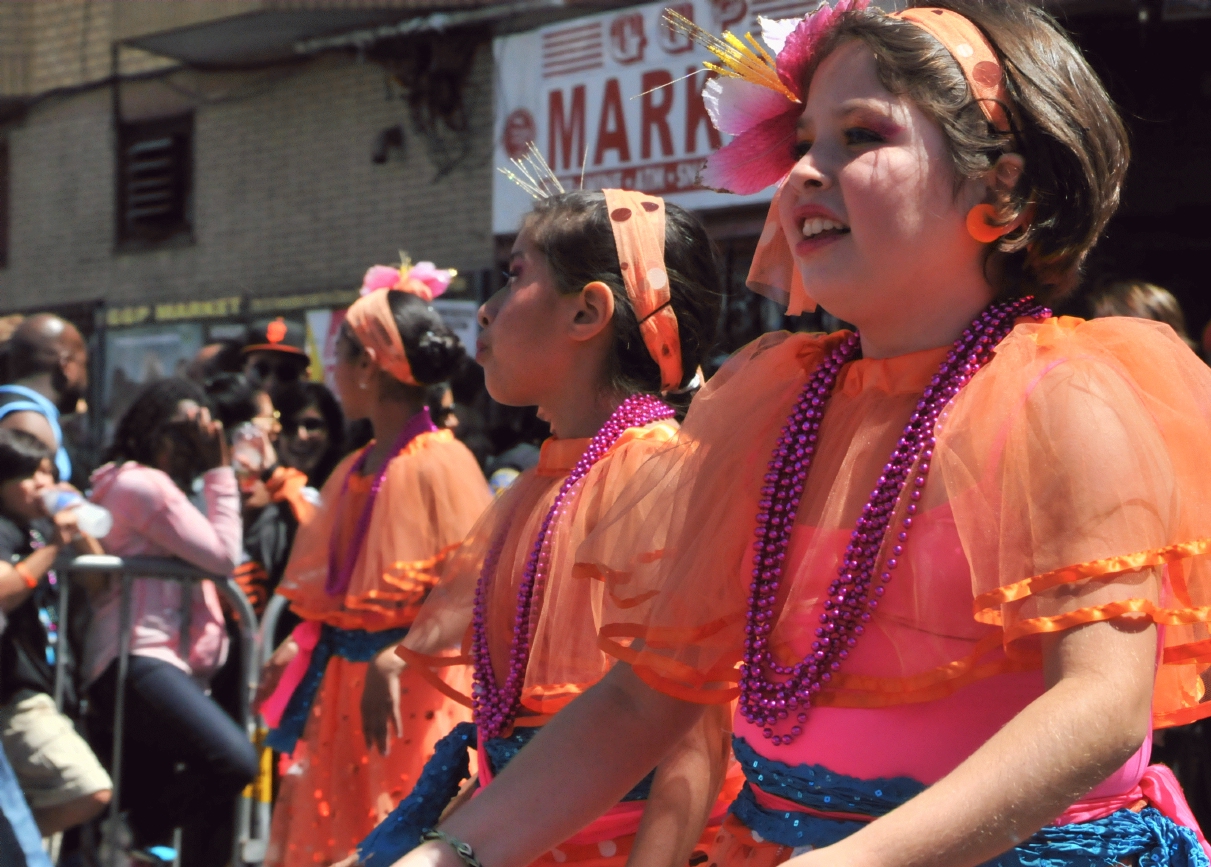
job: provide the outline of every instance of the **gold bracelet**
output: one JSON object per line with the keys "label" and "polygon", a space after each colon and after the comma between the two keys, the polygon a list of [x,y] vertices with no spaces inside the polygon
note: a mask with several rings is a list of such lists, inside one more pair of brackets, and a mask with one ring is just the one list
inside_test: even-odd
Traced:
{"label": "gold bracelet", "polygon": [[476,857],[471,846],[464,842],[439,829],[431,829],[422,833],[421,837],[422,841],[440,841],[451,847],[462,862],[469,867],[484,867]]}

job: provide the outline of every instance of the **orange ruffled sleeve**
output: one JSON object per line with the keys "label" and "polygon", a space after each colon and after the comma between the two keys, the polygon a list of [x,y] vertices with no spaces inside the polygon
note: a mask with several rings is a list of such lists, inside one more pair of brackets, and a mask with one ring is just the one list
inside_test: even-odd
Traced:
{"label": "orange ruffled sleeve", "polygon": [[1211,473],[1211,372],[1166,326],[1145,320],[1112,318],[1091,321],[1063,318],[1021,325],[998,347],[996,359],[975,377],[940,421],[934,466],[944,480],[960,539],[972,572],[975,619],[1002,628],[1006,651],[1013,659],[1038,660],[1038,635],[1125,615],[1145,616],[1163,627],[1164,650],[1153,702],[1155,725],[1179,725],[1211,714],[1200,675],[1211,663]]}
{"label": "orange ruffled sleeve", "polygon": [[369,477],[352,478],[342,504],[341,491],[359,452],[349,456],[336,467],[321,493],[321,505],[311,523],[299,529],[292,554],[277,592],[291,600],[293,610],[305,619],[319,620],[339,628],[376,631],[409,625],[440,574],[446,558],[454,552],[493,498],[474,456],[447,430],[420,434],[392,460],[374,506],[364,544],[346,592],[332,597],[324,589],[334,525],[341,524],[339,538],[347,539],[368,493]]}
{"label": "orange ruffled sleeve", "polygon": [[[602,620],[604,586],[573,569],[574,556],[582,540],[595,529],[640,467],[673,438],[678,427],[673,422],[661,422],[642,428],[628,429],[606,455],[593,467],[567,501],[562,519],[551,528],[547,577],[534,619],[531,649],[521,700],[525,725],[539,725],[606,674],[613,660],[598,648],[597,635]],[[493,665],[499,680],[507,673],[519,582],[540,527],[568,473],[586,448],[588,440],[547,440],[537,467],[522,474],[486,512],[459,550],[448,559],[440,583],[425,602],[399,653],[440,689],[442,668],[470,664],[470,628],[476,588],[487,555],[501,533],[505,534],[496,571],[487,598],[487,630]],[[469,705],[470,697],[445,689],[447,694]]]}
{"label": "orange ruffled sleeve", "polygon": [[840,338],[782,332],[768,334],[740,350],[697,394],[676,441],[647,461],[594,534],[587,538],[577,555],[579,573],[597,576],[606,587],[599,645],[608,653],[631,664],[638,675],[655,688],[680,698],[701,703],[724,703],[737,696],[738,665],[742,656],[752,541],[760,491],[771,451],[789,412],[811,372]]}

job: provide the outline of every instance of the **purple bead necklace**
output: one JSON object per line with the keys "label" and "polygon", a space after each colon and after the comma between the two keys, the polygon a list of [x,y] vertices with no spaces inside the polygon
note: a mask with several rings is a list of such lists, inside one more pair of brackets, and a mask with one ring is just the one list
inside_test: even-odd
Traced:
{"label": "purple bead necklace", "polygon": [[632,395],[620,405],[591,440],[586,450],[564,481],[542,523],[525,565],[518,591],[514,623],[509,655],[509,670],[503,685],[498,685],[492,667],[486,627],[487,598],[509,527],[502,529],[485,558],[476,590],[472,623],[472,651],[474,666],[473,709],[481,740],[499,737],[512,723],[518,708],[528,663],[534,622],[534,599],[541,596],[549,564],[549,531],[564,515],[566,502],[572,490],[615,443],[627,428],[642,427],[674,416],[674,409],[649,395]]}
{"label": "purple bead necklace", "polygon": [[[439,430],[432,421],[428,407],[423,407],[421,411],[412,416],[403,427],[372,483],[370,490],[361,511],[352,536],[342,551],[340,544],[341,521],[334,522],[329,544],[328,567],[325,584],[326,593],[331,596],[339,595],[347,590],[357,561],[368,532],[376,500],[394,458],[417,436]],[[361,473],[373,447],[373,442],[365,447],[344,478],[337,501],[344,503],[351,477]]]}
{"label": "purple bead necklace", "polygon": [[[1029,297],[991,305],[963,332],[926,388],[856,525],[836,579],[831,582],[810,653],[790,667],[776,663],[768,642],[777,617],[777,599],[785,558],[825,409],[841,368],[858,353],[859,335],[850,335],[812,373],[776,444],[764,480],[757,518],[744,655],[740,678],[740,712],[749,723],[763,727],[763,736],[777,745],[789,744],[800,735],[814,698],[846,660],[871,619],[903,552],[933,456],[936,423],[945,406],[992,356],[996,346],[1010,333],[1018,317],[1046,318],[1052,313]],[[900,528],[876,581],[876,572],[897,506],[906,487],[911,489]],[[774,731],[793,715],[789,730]]]}

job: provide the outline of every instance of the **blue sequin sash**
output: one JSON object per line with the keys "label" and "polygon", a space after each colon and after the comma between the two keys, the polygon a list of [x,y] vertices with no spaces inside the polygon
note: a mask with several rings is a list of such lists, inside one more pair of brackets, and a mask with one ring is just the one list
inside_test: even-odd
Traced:
{"label": "blue sequin sash", "polygon": [[269,732],[265,744],[280,752],[291,754],[303,733],[307,718],[318,692],[329,662],[335,655],[352,662],[370,662],[381,650],[402,640],[408,631],[407,627],[374,632],[362,630],[343,630],[324,624],[305,673],[287,703],[277,727]]}
{"label": "blue sequin sash", "polygon": [[[866,780],[835,773],[819,765],[792,766],[760,756],[743,738],[733,737],[734,753],[744,772],[747,782],[729,811],[759,837],[784,846],[818,848],[836,843],[868,824],[864,821],[822,817],[806,812],[767,809],[757,803],[752,787],[816,811],[866,815],[872,819],[882,816],[925,789],[925,785],[907,776]],[[1137,813],[1124,809],[1095,821],[1057,826],[1046,826],[1032,837],[988,863],[984,867],[1104,867],[1108,864],[1125,863],[1146,867],[1209,867],[1209,862],[1193,831],[1174,822],[1151,806]]]}
{"label": "blue sequin sash", "polygon": [[[361,867],[388,867],[419,845],[421,834],[436,825],[444,809],[457,794],[463,781],[469,778],[469,753],[477,746],[477,732],[473,722],[458,724],[451,733],[437,742],[432,758],[426,763],[413,790],[357,847],[358,862]],[[484,748],[494,774],[498,774],[537,733],[539,727],[517,727],[509,737],[488,739]],[[655,773],[654,769],[624,797],[622,801],[639,801],[648,799]]]}

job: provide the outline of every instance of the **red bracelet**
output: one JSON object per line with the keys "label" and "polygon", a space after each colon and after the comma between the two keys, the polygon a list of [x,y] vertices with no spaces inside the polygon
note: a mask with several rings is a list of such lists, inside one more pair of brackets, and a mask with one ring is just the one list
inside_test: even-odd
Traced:
{"label": "red bracelet", "polygon": [[13,565],[14,570],[22,579],[29,589],[35,589],[38,585],[41,579],[32,576],[23,563],[20,562]]}

